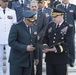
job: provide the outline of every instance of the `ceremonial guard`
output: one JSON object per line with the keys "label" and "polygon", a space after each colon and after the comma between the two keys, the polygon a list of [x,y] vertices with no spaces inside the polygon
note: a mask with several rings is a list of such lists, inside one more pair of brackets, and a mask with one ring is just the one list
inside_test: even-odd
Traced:
{"label": "ceremonial guard", "polygon": [[8,58],[9,60],[10,47],[8,45],[8,37],[10,29],[13,24],[13,23],[17,22],[16,19],[16,14],[14,10],[10,9],[6,6],[8,6],[8,0],[1,0],[0,13],[0,75],[3,75],[3,53],[5,48],[6,54],[6,59],[7,57],[6,62],[6,75],[10,75],[9,72],[9,67]]}
{"label": "ceremonial guard", "polygon": [[[58,8],[64,11],[65,11],[64,17],[64,21],[71,25],[73,25],[73,34],[72,32],[73,38],[72,37],[73,40],[73,44],[72,48],[69,52],[69,65],[72,67],[74,67],[75,57],[75,27],[76,13],[76,5],[72,4],[69,3],[69,0],[62,0],[62,4],[60,4],[56,7]],[[73,48],[73,46],[74,46],[74,47]]]}
{"label": "ceremonial guard", "polygon": [[10,58],[9,56],[10,70],[10,75],[31,75],[32,62],[33,56],[32,58],[34,52],[35,57],[34,55],[35,59],[34,57],[36,65],[38,62],[37,63],[36,58],[38,61],[38,50],[36,49],[37,37],[37,33],[34,32],[34,30],[32,30],[32,26],[34,25],[34,22],[36,19],[35,13],[36,14],[34,11],[28,10],[27,11],[23,11],[23,17],[24,17],[22,22],[18,23],[19,24],[14,24],[11,28],[8,41],[9,41],[9,46],[11,47]]}
{"label": "ceremonial guard", "polygon": [[67,24],[69,23],[64,22],[63,15],[64,15],[64,11],[63,11],[59,9],[55,9],[54,7],[52,14],[52,15],[54,22],[53,22],[49,24],[45,33],[45,35],[43,41],[43,49],[42,50],[45,54],[46,52],[46,59],[45,57],[46,67],[46,71],[47,75],[66,75],[67,71],[68,57],[69,56],[68,52],[72,47],[73,40],[72,37],[73,25]]}

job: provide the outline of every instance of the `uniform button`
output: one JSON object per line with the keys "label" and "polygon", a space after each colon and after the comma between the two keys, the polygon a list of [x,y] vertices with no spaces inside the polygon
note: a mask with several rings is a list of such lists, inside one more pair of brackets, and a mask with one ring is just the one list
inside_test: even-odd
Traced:
{"label": "uniform button", "polygon": [[65,22],[67,22],[66,20]]}
{"label": "uniform button", "polygon": [[55,36],[54,39],[56,39]]}
{"label": "uniform button", "polygon": [[55,41],[52,42],[55,43]]}
{"label": "uniform button", "polygon": [[56,35],[56,33],[53,34]]}
{"label": "uniform button", "polygon": [[64,39],[64,37],[63,37],[60,39]]}
{"label": "uniform button", "polygon": [[67,14],[66,12],[65,14]]}

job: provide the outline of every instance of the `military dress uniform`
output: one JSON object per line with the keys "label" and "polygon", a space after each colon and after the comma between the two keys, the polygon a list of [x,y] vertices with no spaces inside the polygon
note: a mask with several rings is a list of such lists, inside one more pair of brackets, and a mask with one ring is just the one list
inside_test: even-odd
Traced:
{"label": "military dress uniform", "polygon": [[56,51],[54,52],[48,52],[46,53],[46,57],[45,58],[47,75],[66,75],[67,70],[67,66],[66,66],[68,63],[68,52],[70,49],[71,47],[72,49],[72,39],[71,41],[72,37],[73,26],[70,25],[63,21],[59,27],[57,27],[57,25],[53,22],[49,24],[45,33],[44,40],[43,38],[43,43],[46,44],[51,48],[54,46],[56,47]]}
{"label": "military dress uniform", "polygon": [[[9,41],[9,46],[11,47],[10,58],[9,56],[10,70],[10,75],[31,75],[32,60],[33,56],[32,58],[33,54],[33,51],[27,51],[27,46],[32,44],[34,47],[37,41],[37,36],[36,38],[37,34],[35,34],[34,30],[32,30],[31,26],[29,30],[28,26],[30,25],[27,25],[24,21],[20,22],[16,24],[14,24],[11,28],[8,41]],[[33,17],[35,14],[36,13],[30,10],[25,11],[23,12],[23,16],[27,18],[31,21],[32,19],[34,22],[35,18]],[[36,50],[38,49],[34,50],[35,54],[35,56],[33,57],[38,58],[37,53],[38,55],[38,50]]]}
{"label": "military dress uniform", "polygon": [[5,75],[9,75],[8,70],[9,72],[9,67],[8,60],[10,51],[10,47],[8,45],[8,37],[10,29],[14,22],[15,24],[16,20],[16,15],[15,11],[10,9],[7,7],[5,8],[5,12],[4,14],[3,9],[4,8],[0,7],[0,75],[3,75],[3,51],[5,48],[6,52],[6,59],[7,57],[6,62],[7,72],[6,70],[7,74]]}
{"label": "military dress uniform", "polygon": [[[67,4],[65,7],[65,4],[60,4],[56,7],[65,11],[64,17],[64,21],[71,25],[73,25],[73,31],[72,35],[73,33],[73,38],[72,39],[76,39],[74,38],[75,34],[75,25],[74,21],[76,20],[76,6],[72,4],[68,3],[70,4]],[[69,61],[71,67],[72,65],[71,64],[75,62],[75,47],[72,47],[72,48],[69,52]],[[73,46],[74,46],[75,43],[73,43]],[[75,41],[76,40],[74,40],[74,41]]]}
{"label": "military dress uniform", "polygon": [[18,2],[20,1],[14,1],[12,4],[12,10],[13,8],[16,12],[17,20],[17,22],[23,21],[21,20],[23,19],[22,12],[24,9],[22,9],[22,7],[20,3]]}
{"label": "military dress uniform", "polygon": [[43,8],[42,11],[45,15],[47,19],[47,21],[48,23],[52,21],[53,21],[51,16],[52,10],[51,8]]}

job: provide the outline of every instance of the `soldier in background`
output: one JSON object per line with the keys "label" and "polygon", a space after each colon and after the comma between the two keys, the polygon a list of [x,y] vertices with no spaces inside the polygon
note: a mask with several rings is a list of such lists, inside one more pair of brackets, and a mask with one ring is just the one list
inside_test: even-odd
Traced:
{"label": "soldier in background", "polygon": [[75,33],[75,27],[76,13],[76,6],[72,4],[69,3],[69,0],[62,0],[62,4],[60,4],[56,7],[65,11],[64,17],[64,21],[71,25],[73,25],[73,34],[72,32],[73,37],[74,38],[72,38],[74,42],[73,42],[72,46],[73,45],[71,49],[70,51],[69,49],[69,65],[72,67],[74,67],[75,57],[75,37],[74,39]]}
{"label": "soldier in background", "polygon": [[72,40],[73,25],[70,25],[64,21],[63,17],[64,15],[64,11],[63,11],[59,9],[55,9],[54,7],[52,14],[52,16],[54,20],[54,22],[50,23],[47,28],[45,34],[43,41],[43,47],[42,51],[45,53],[46,53],[45,61],[46,63],[46,75],[66,75],[67,74],[67,70],[68,58],[68,51],[72,48],[73,38]]}
{"label": "soldier in background", "polygon": [[17,22],[16,15],[15,11],[11,9],[8,8],[8,0],[1,0],[0,13],[0,75],[3,75],[3,53],[5,48],[6,54],[6,59],[7,57],[6,62],[6,75],[10,75],[9,72],[9,65],[8,61],[10,52],[10,48],[8,44],[8,37],[10,29],[13,24],[13,23]]}
{"label": "soldier in background", "polygon": [[53,6],[53,2],[56,0],[50,0],[50,8],[54,7]]}
{"label": "soldier in background", "polygon": [[47,19],[47,21],[48,23],[52,21],[51,12],[52,14],[52,9],[50,8],[46,8],[45,5],[45,0],[40,0],[42,1],[38,2],[38,6],[39,10],[41,10],[42,13],[44,13]]}
{"label": "soldier in background", "polygon": [[[40,10],[38,10],[38,5],[37,1],[31,1],[30,4],[30,9],[36,12],[37,20],[38,21],[36,21],[34,26],[36,27],[36,31],[38,36],[38,43],[41,44],[45,33],[47,22],[45,14]],[[36,66],[36,75],[41,75],[42,75],[42,59],[43,55],[42,50],[38,48],[39,50],[39,62]],[[34,69],[32,72],[32,75],[35,75],[34,73]]]}

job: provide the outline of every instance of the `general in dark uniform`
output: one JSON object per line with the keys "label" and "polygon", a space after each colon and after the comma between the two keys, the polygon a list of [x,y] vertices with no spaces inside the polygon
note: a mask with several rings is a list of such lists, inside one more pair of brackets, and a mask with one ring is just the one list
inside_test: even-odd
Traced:
{"label": "general in dark uniform", "polygon": [[36,35],[34,31],[32,31],[32,27],[34,23],[34,22],[36,19],[35,14],[37,14],[33,11],[29,10],[23,12],[23,17],[24,17],[22,22],[15,24],[12,26],[10,32],[8,42],[9,40],[9,46],[11,47],[10,58],[9,56],[10,70],[10,75],[31,75],[32,60],[33,52],[35,52],[35,57],[34,55],[35,59],[38,59],[38,51],[35,47],[36,41],[37,43]]}
{"label": "general in dark uniform", "polygon": [[60,4],[56,7],[65,11],[64,17],[64,21],[68,23],[69,24],[73,25],[73,29],[74,27],[73,32],[73,38],[71,39],[74,39],[73,42],[74,40],[73,46],[74,46],[73,48],[72,46],[72,48],[69,52],[69,63],[72,68],[74,66],[75,58],[75,47],[74,44],[75,45],[75,36],[74,38],[75,34],[75,27],[76,13],[76,5],[72,4],[69,3],[69,0],[62,0],[62,4]]}
{"label": "general in dark uniform", "polygon": [[52,16],[54,20],[54,22],[50,23],[47,28],[43,41],[44,45],[43,43],[43,50],[41,50],[45,53],[46,53],[45,61],[46,63],[46,71],[47,75],[66,75],[67,71],[68,57],[68,55],[69,57],[68,52],[72,47],[73,40],[72,37],[73,26],[66,23],[66,21],[65,23],[63,18],[64,12],[64,11],[57,9],[53,9]]}

